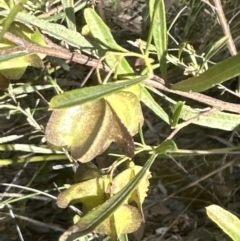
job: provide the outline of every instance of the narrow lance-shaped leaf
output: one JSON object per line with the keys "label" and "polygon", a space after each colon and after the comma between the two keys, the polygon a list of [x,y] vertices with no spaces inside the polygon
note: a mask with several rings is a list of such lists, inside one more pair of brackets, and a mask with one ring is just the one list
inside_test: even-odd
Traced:
{"label": "narrow lance-shaped leaf", "polygon": [[[104,22],[92,8],[86,8],[84,11],[84,16],[91,33],[92,36],[100,43],[102,48],[104,49],[116,51],[125,53],[129,52],[116,43],[109,28]],[[114,68],[114,67],[119,60],[119,63],[116,69],[117,70],[117,74],[122,74],[129,75],[134,73],[133,69],[131,67],[127,61],[124,57],[120,58],[119,56],[114,56],[114,52],[106,56],[106,61],[107,63],[110,68]]]}
{"label": "narrow lance-shaped leaf", "polygon": [[77,105],[86,103],[90,101],[96,100],[102,98],[107,95],[112,94],[117,91],[119,91],[126,88],[141,82],[147,79],[149,77],[147,76],[141,76],[141,77],[134,79],[115,82],[111,82],[103,85],[99,85],[95,86],[82,88],[70,91],[68,91],[62,94],[56,96],[51,99],[50,104],[50,108],[53,109],[57,109],[71,107]]}
{"label": "narrow lance-shaped leaf", "polygon": [[145,105],[151,110],[159,117],[168,124],[170,124],[170,119],[168,115],[159,104],[159,103],[156,102],[152,96],[148,91],[146,88],[147,87],[142,87],[142,91],[141,100],[144,105]]}
{"label": "narrow lance-shaped leaf", "polygon": [[108,47],[113,50],[116,50],[122,52],[128,52],[128,50],[124,49],[124,48],[117,44],[113,37],[109,28],[103,21],[95,11],[91,8],[86,8],[84,11],[84,16],[93,37],[100,41],[100,43],[104,44],[104,46]]}
{"label": "narrow lance-shaped leaf", "polygon": [[207,207],[206,206],[207,214],[219,227],[235,241],[239,241],[240,239],[240,232],[239,234],[240,226],[240,220],[234,215],[228,211],[225,210],[219,206],[215,205],[211,205]]}
{"label": "narrow lance-shaped leaf", "polygon": [[[68,29],[64,26],[60,24],[52,23],[48,21],[43,20],[36,17],[27,13],[19,12],[15,18],[15,20],[20,22],[24,24],[28,24],[39,28],[51,36],[62,41],[64,41],[70,45],[75,47],[82,48],[86,54],[87,53],[92,54],[93,48],[92,44],[88,41],[79,33]],[[8,16],[8,15],[10,11],[6,10],[2,11],[0,11],[0,16]]]}
{"label": "narrow lance-shaped leaf", "polygon": [[2,24],[2,28],[0,34],[0,41],[1,41],[4,35],[8,30],[13,22],[15,17],[22,9],[24,4],[26,4],[27,0],[20,0],[17,4],[16,2],[14,6],[9,12],[9,13],[6,18],[3,22]]}
{"label": "narrow lance-shaped leaf", "polygon": [[166,18],[164,0],[150,0],[149,2],[149,6],[151,22],[151,29],[153,36],[154,42],[156,49],[158,57],[158,60],[160,64],[160,68],[163,76],[165,80],[167,76],[166,56],[167,46],[167,36],[168,38],[167,31]]}
{"label": "narrow lance-shaped leaf", "polygon": [[76,23],[74,9],[74,1],[72,0],[61,0],[61,2],[64,7],[65,15],[66,13],[66,18],[68,29],[75,31],[76,31]]}
{"label": "narrow lance-shaped leaf", "polygon": [[208,89],[211,88],[217,84],[223,83],[231,78],[235,77],[239,75],[240,75],[240,53],[232,57],[230,57],[218,63],[207,70],[203,73],[196,77],[193,77],[186,80],[181,81],[176,84],[172,85],[172,89],[176,90],[187,91],[200,92]]}
{"label": "narrow lance-shaped leaf", "polygon": [[[193,123],[197,125],[206,126],[210,128],[212,128],[230,131],[236,129],[240,124],[240,117],[238,114],[224,113],[226,112],[217,111],[211,112],[206,115],[201,115],[202,112],[203,113],[207,110],[203,109],[194,109],[189,106],[185,105],[184,105],[182,111],[181,109],[181,114],[180,118],[186,121],[193,119],[192,123]],[[177,102],[165,95],[161,92],[154,88],[150,88],[153,92],[162,97],[167,101],[168,101],[172,108],[174,108],[174,106]],[[195,118],[200,114],[202,118]]]}

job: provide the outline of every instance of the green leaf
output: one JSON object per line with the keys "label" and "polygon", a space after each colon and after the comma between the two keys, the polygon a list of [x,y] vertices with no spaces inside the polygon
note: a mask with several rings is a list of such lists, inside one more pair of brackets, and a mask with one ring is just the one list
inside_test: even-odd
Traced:
{"label": "green leaf", "polygon": [[179,119],[180,119],[184,104],[186,103],[181,101],[180,101],[179,100],[175,106],[174,105],[173,114],[171,126],[174,127],[176,127],[177,123],[178,125]]}
{"label": "green leaf", "polygon": [[[119,45],[116,42],[113,37],[109,28],[97,14],[92,8],[86,8],[84,11],[84,16],[88,26],[92,35],[96,40],[100,42],[102,48],[105,49],[109,50],[113,50],[126,53],[130,51],[123,48]],[[106,61],[109,67],[112,68],[115,66],[118,61],[120,61],[117,67],[117,73],[120,74],[130,74],[135,72],[133,70],[127,61],[124,57],[116,56],[114,56],[114,53],[111,53],[106,56]]]}
{"label": "green leaf", "polygon": [[0,8],[2,8],[8,10],[9,8],[9,7],[5,0],[0,0]]}
{"label": "green leaf", "polygon": [[[47,21],[38,18],[32,15],[25,13],[19,12],[15,18],[15,21],[18,21],[24,24],[29,24],[30,26],[34,26],[39,28],[49,35],[56,39],[58,39],[65,42],[74,47],[76,47],[82,49],[83,51],[92,55],[93,54],[93,48],[92,44],[88,41],[79,33],[75,31],[70,30],[60,24],[50,23]],[[9,13],[8,9],[0,12],[0,16],[7,16]]]}
{"label": "green leaf", "polygon": [[139,211],[136,207],[126,204],[124,204],[118,208],[109,219],[106,219],[100,226],[95,229],[95,232],[102,234],[104,234],[110,236],[112,240],[120,240],[118,239],[121,234],[132,233],[137,230],[138,230],[142,222],[142,217]]}
{"label": "green leaf", "polygon": [[24,50],[20,50],[14,51],[14,47],[13,49],[13,52],[5,54],[1,54],[0,56],[0,60],[1,62],[4,61],[10,60],[16,58],[32,54],[33,53],[29,53],[29,52]]}
{"label": "green leaf", "polygon": [[151,110],[159,117],[168,124],[170,124],[169,117],[168,115],[154,99],[145,87],[144,88],[143,86],[142,91],[141,101]]}
{"label": "green leaf", "polygon": [[149,3],[150,14],[151,22],[151,30],[153,35],[154,43],[156,48],[158,59],[158,60],[160,64],[161,73],[164,79],[168,78],[167,77],[166,52],[167,54],[167,36],[168,38],[167,32],[166,17],[164,0],[150,0]]}
{"label": "green leaf", "polygon": [[86,8],[84,11],[84,16],[89,28],[91,33],[95,39],[99,40],[103,45],[113,50],[116,50],[120,52],[126,52],[124,53],[130,52],[116,43],[109,28],[98,15],[92,8]]}
{"label": "green leaf", "polygon": [[240,53],[232,57],[230,57],[220,62],[213,66],[203,73],[196,77],[189,78],[189,79],[181,81],[176,84],[172,85],[172,89],[177,90],[198,92],[206,90],[212,87],[217,84],[223,83],[231,78],[238,76],[240,73]]}
{"label": "green leaf", "polygon": [[[142,210],[142,205],[147,194],[148,189],[149,185],[149,180],[151,176],[150,172],[147,172],[145,177],[140,181],[137,188],[133,191],[128,200],[128,203],[132,203],[132,202],[136,203],[137,206],[144,220],[143,208]],[[128,184],[131,179],[135,177],[138,172],[142,169],[142,166],[140,166],[134,165],[134,166],[127,169],[118,174],[113,180],[111,186],[111,192],[114,194],[118,193],[124,186]]]}
{"label": "green leaf", "polygon": [[[5,39],[0,42],[0,49],[4,50],[1,57],[2,61],[0,63],[0,73],[6,78],[16,80],[20,79],[28,66],[31,66],[39,68],[44,67],[41,59],[45,57],[45,55],[32,53],[28,53],[24,51],[21,51],[25,54],[18,53],[14,53],[16,46],[17,45]],[[26,26],[22,24],[18,23],[13,23],[8,31],[13,33],[19,37],[30,40],[31,42],[35,42],[42,45],[46,45],[45,44],[42,34],[37,30],[33,31]],[[4,53],[5,48],[9,52],[5,55]],[[10,52],[12,49],[13,53]],[[15,58],[12,57],[15,56]]]}
{"label": "green leaf", "polygon": [[27,0],[22,0],[20,1],[16,4],[14,6],[9,12],[9,14],[5,17],[7,18],[3,21],[2,28],[0,34],[0,41],[2,40],[4,35],[8,30],[13,22],[16,15],[21,11],[24,4],[26,4]]}
{"label": "green leaf", "polygon": [[177,152],[178,150],[178,149],[174,141],[172,140],[166,140],[164,141],[159,145],[155,148],[154,149],[154,153],[159,154],[167,154],[169,152]]}
{"label": "green leaf", "polygon": [[240,221],[236,216],[217,205],[211,205],[207,207],[206,206],[207,214],[223,231],[231,238],[235,241],[239,241],[240,239],[240,232],[239,234],[240,226]]}
{"label": "green leaf", "polygon": [[[211,113],[208,113],[208,115],[203,115],[200,117],[192,121],[191,123],[202,126],[205,126],[211,128],[215,128],[223,130],[230,131],[235,130],[240,124],[240,115],[236,114],[227,113],[219,111],[215,111]],[[184,105],[182,110],[181,113],[181,119],[187,121],[197,116],[201,113],[203,113],[207,110],[203,109],[196,109],[189,107],[191,106]],[[148,88],[152,91],[163,98],[170,103],[170,104],[174,109],[174,106],[177,102],[165,95],[159,91],[153,88]]]}
{"label": "green leaf", "polygon": [[[227,113],[219,111],[214,111],[214,112],[203,115],[198,118],[191,123],[211,128],[224,130],[228,131],[232,131],[239,128],[240,122],[240,115],[236,114]],[[186,121],[187,121],[206,111],[207,110],[201,109],[194,109],[190,107],[185,105],[181,113],[181,118]]]}
{"label": "green leaf", "polygon": [[23,75],[24,74],[27,67],[30,66],[36,67],[39,68],[43,67],[42,61],[40,57],[38,55],[34,54],[30,54],[20,57],[16,57],[16,58],[0,62],[0,73],[5,77],[9,79],[16,80],[20,79]]}
{"label": "green leaf", "polygon": [[229,37],[227,36],[225,36],[223,37],[213,44],[212,44],[210,49],[207,53],[205,57],[205,61],[207,61],[213,56],[221,49],[225,46],[228,41]]}
{"label": "green leaf", "polygon": [[74,1],[72,0],[61,0],[62,5],[63,5],[66,16],[66,18],[68,29],[75,31],[76,31],[76,25],[74,9]]}
{"label": "green leaf", "polygon": [[106,184],[106,180],[102,177],[98,177],[72,185],[67,189],[59,194],[57,199],[57,203],[58,207],[63,208],[65,208],[70,205],[77,203],[82,203],[84,206],[84,212],[87,212],[91,210],[104,202],[106,198],[105,197],[105,185],[109,183],[109,179]]}
{"label": "green leaf", "polygon": [[111,82],[103,85],[99,85],[95,86],[82,88],[70,91],[68,91],[62,94],[56,96],[51,99],[50,104],[50,108],[53,109],[57,109],[70,107],[89,102],[89,101],[96,100],[102,98],[107,95],[111,94],[115,92],[131,86],[147,79],[149,77],[147,76],[141,76],[141,77],[134,79],[115,82]]}
{"label": "green leaf", "polygon": [[[62,19],[66,17],[66,15],[64,11],[60,11],[60,12],[55,13],[49,16],[47,15],[41,14],[43,15],[38,16],[38,17],[43,19],[49,22],[56,22],[58,20]],[[88,0],[82,0],[77,2],[76,2],[74,6],[74,9],[73,9],[75,13],[81,10],[86,7],[87,3],[88,5]]]}
{"label": "green leaf", "polygon": [[148,160],[143,167],[134,178],[130,180],[130,181],[124,188],[111,198],[103,204],[99,206],[79,220],[79,221],[61,236],[59,240],[62,241],[68,241],[73,240],[91,232],[99,226],[102,222],[108,218],[127,200],[129,196],[132,192],[137,186],[141,180],[144,177],[154,161],[158,155],[153,154]]}
{"label": "green leaf", "polygon": [[12,151],[21,151],[35,153],[49,154],[54,153],[64,153],[61,151],[55,151],[45,147],[31,145],[23,144],[4,144],[0,145],[0,151],[7,151],[5,150]]}

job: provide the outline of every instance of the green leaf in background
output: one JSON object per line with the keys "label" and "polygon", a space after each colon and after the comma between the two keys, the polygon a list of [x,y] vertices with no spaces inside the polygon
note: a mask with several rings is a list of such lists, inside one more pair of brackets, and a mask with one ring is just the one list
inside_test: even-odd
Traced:
{"label": "green leaf in background", "polygon": [[62,94],[56,96],[51,99],[50,104],[50,109],[57,109],[70,107],[81,104],[86,103],[90,101],[95,100],[102,98],[107,95],[112,94],[115,92],[131,86],[141,82],[148,78],[147,74],[146,76],[142,76],[138,78],[130,80],[119,81],[115,82],[111,82],[106,84],[89,87],[82,88],[70,91],[68,91]]}
{"label": "green leaf in background", "polygon": [[[38,146],[25,144],[1,144],[0,146],[0,151],[4,151],[8,150],[9,151],[17,151],[15,152],[21,151],[33,153],[40,153],[44,154],[55,153],[64,153],[61,151],[55,151],[50,149],[45,146],[45,147]],[[1,140],[0,142],[1,143]]]}
{"label": "green leaf in background", "polygon": [[154,43],[157,52],[158,60],[160,64],[161,75],[162,75],[164,79],[167,79],[167,67],[166,62],[167,44],[167,40],[168,36],[167,32],[166,17],[164,0],[150,0],[149,2],[149,6],[151,22],[151,30],[153,35]]}
{"label": "green leaf in background", "polygon": [[43,66],[42,60],[41,59],[38,55],[34,54],[29,54],[21,57],[17,57],[13,59],[0,62],[0,73],[6,78],[14,80],[17,80],[21,78],[25,72],[25,71],[28,66],[32,66],[38,68],[42,68]]}
{"label": "green leaf in background", "polygon": [[108,235],[113,241],[118,241],[121,234],[133,233],[134,231],[138,230],[142,222],[142,217],[139,211],[136,207],[126,204],[124,204],[118,208],[113,214],[110,218],[106,219],[102,224],[95,229],[95,232],[102,234]]}
{"label": "green leaf in background", "polygon": [[[60,11],[56,12],[58,13],[54,13],[49,16],[44,14],[39,15],[38,17],[45,20],[49,22],[56,22],[58,20],[62,19],[66,17],[66,14],[64,10]],[[75,0],[74,8],[73,9],[75,13],[85,8],[88,3],[88,0],[83,0],[79,1],[76,2]]]}
{"label": "green leaf in background", "polygon": [[9,7],[5,0],[0,0],[0,8],[2,8],[8,10],[9,8]]}
{"label": "green leaf in background", "polygon": [[174,141],[172,140],[166,140],[164,141],[154,149],[154,153],[159,154],[167,154],[169,152],[177,152],[178,149]]}
{"label": "green leaf in background", "polygon": [[153,154],[148,160],[143,167],[137,174],[133,179],[131,179],[129,183],[115,195],[109,199],[103,204],[97,207],[82,218],[74,225],[67,230],[59,239],[61,241],[68,241],[73,240],[91,232],[95,229],[108,218],[127,200],[129,196],[135,189],[141,180],[143,179],[158,155]]}
{"label": "green leaf in background", "polygon": [[[92,8],[86,8],[84,11],[84,16],[91,33],[91,34],[102,46],[105,49],[126,53],[128,52],[128,51],[117,44],[113,37],[109,28],[97,14]],[[125,58],[121,58],[121,60],[118,66],[117,67],[117,73],[120,74],[133,74],[134,72],[133,70]],[[109,67],[113,68],[120,59],[120,57],[118,56],[114,56],[113,53],[111,54],[106,56],[106,61]]]}
{"label": "green leaf in background", "polygon": [[[24,50],[20,50],[12,48],[13,52],[12,52],[5,54],[1,54],[0,57],[0,61],[5,61],[20,57],[25,56],[30,54],[32,53],[28,53],[30,52]],[[1,51],[1,46],[0,49]]]}
{"label": "green leaf in background", "polygon": [[74,8],[74,1],[72,0],[61,0],[62,5],[63,5],[66,16],[66,18],[68,29],[75,31],[76,31],[76,24]]}
{"label": "green leaf in background", "polygon": [[142,92],[141,99],[142,103],[143,103],[159,117],[168,124],[170,124],[169,117],[168,115],[154,99],[152,96],[144,86],[142,88]]}
{"label": "green leaf in background", "polygon": [[[211,113],[209,113],[206,115],[199,116],[197,119],[192,121],[191,123],[215,129],[218,129],[228,131],[232,131],[238,129],[239,129],[240,123],[240,115],[236,114],[227,113],[219,111],[215,111]],[[196,117],[198,115],[202,114],[207,111],[203,109],[194,109],[189,106],[185,105],[181,113],[181,118],[186,121]]]}
{"label": "green leaf in background", "polygon": [[16,15],[21,11],[24,4],[26,4],[27,0],[21,0],[23,1],[18,1],[18,3],[14,5],[14,7],[10,10],[8,15],[7,15],[5,20],[3,21],[2,28],[0,34],[0,41],[2,40],[4,35],[8,30],[11,26],[11,25],[13,22]]}
{"label": "green leaf in background", "polygon": [[95,38],[101,42],[105,47],[109,47],[110,49],[115,50],[121,52],[128,52],[128,50],[124,49],[124,48],[117,44],[113,37],[109,28],[103,21],[95,11],[91,8],[86,8],[84,11],[84,16],[90,30],[90,31],[94,38]]}
{"label": "green leaf in background", "polygon": [[236,216],[217,205],[211,205],[207,207],[206,208],[207,214],[209,218],[210,218],[231,238],[235,241],[239,241],[240,239],[240,221]]}
{"label": "green leaf in background", "polygon": [[87,212],[91,210],[101,204],[105,202],[106,198],[105,195],[106,195],[105,191],[106,187],[109,183],[109,179],[102,177],[96,177],[98,178],[93,178],[89,180],[85,181],[72,185],[67,189],[59,194],[57,199],[57,203],[58,207],[62,208],[66,208],[67,206],[72,205],[78,203],[82,203],[83,205],[83,212]]}
{"label": "green leaf in background", "polygon": [[178,125],[179,119],[180,119],[184,104],[185,104],[185,102],[179,101],[174,107],[173,111],[173,115],[171,125],[172,127],[176,127],[177,123]]}
{"label": "green leaf in background", "polygon": [[[28,66],[34,66],[32,67],[42,68],[43,64],[41,59],[45,57],[45,55],[41,54],[29,53],[22,51],[22,54],[18,52],[18,54],[14,53],[14,49],[16,48],[16,44],[12,43],[4,38],[0,43],[0,50],[4,51],[5,50],[9,51],[12,49],[13,53],[2,54],[1,57],[2,61],[0,63],[0,75],[1,73],[0,81],[6,89],[7,86],[3,83],[8,83],[9,79],[17,80],[21,78],[25,71]],[[10,32],[18,36],[41,45],[45,45],[44,39],[41,33],[37,29],[33,31],[26,26],[20,23],[13,23],[9,29],[9,33]],[[15,58],[12,57],[15,55]]]}
{"label": "green leaf in background", "polygon": [[211,46],[210,50],[207,53],[205,57],[205,61],[208,61],[209,60],[218,52],[225,46],[228,41],[229,37],[228,36],[224,36],[212,45]]}
{"label": "green leaf in background", "polygon": [[[228,131],[231,131],[239,128],[240,124],[240,115],[236,114],[227,113],[219,111],[216,111],[200,116],[191,122],[192,123],[197,125],[204,126],[211,128],[215,128]],[[191,106],[184,105],[182,110],[181,112],[181,116],[180,118],[186,121],[196,117],[197,116],[206,111],[205,109],[196,109],[189,107]],[[159,91],[153,88],[149,88],[149,89],[169,102],[173,109],[177,102],[165,95]],[[158,115],[156,110],[149,108],[151,109]],[[144,93],[143,90],[142,93]]]}
{"label": "green leaf in background", "polygon": [[213,66],[203,73],[196,77],[193,77],[186,80],[181,81],[176,84],[172,85],[172,89],[177,90],[198,92],[206,90],[216,85],[224,82],[230,79],[239,75],[240,75],[240,53],[232,57],[230,57],[220,62]]}
{"label": "green leaf in background", "polygon": [[[60,24],[52,23],[49,22],[38,18],[32,15],[30,15],[26,13],[21,12],[20,11],[15,18],[15,20],[21,22],[21,23],[40,28],[42,30],[47,34],[51,36],[56,39],[58,39],[65,42],[74,47],[81,49],[86,53],[88,53],[92,55],[94,54],[92,44],[88,41],[79,33],[68,29],[64,26]],[[9,13],[8,9],[3,11],[0,11],[0,16],[7,16]]]}

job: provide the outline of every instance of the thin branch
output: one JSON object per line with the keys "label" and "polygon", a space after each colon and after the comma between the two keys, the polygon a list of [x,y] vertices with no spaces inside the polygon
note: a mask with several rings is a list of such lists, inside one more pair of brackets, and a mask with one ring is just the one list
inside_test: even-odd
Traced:
{"label": "thin branch", "polygon": [[37,53],[45,54],[46,55],[60,58],[82,64],[92,67],[96,67],[97,66],[101,69],[106,70],[104,71],[109,71],[109,69],[105,64],[99,63],[99,60],[89,57],[80,53],[75,52],[73,53],[66,49],[58,46],[58,48],[56,47],[49,47],[43,46],[30,42],[15,35],[9,32],[8,32],[4,34],[4,38],[16,44],[24,50],[30,51]]}
{"label": "thin branch", "polygon": [[162,199],[159,200],[154,202],[148,206],[144,208],[144,210],[148,210],[150,208],[154,206],[160,202],[163,202],[173,197],[174,197],[178,196],[176,195],[190,188],[191,187],[195,186],[201,182],[207,179],[213,175],[214,175],[227,168],[233,166],[236,161],[236,159],[235,159],[231,161],[226,163],[220,167],[213,171],[203,176],[196,180],[181,188],[167,196]]}
{"label": "thin branch", "polygon": [[215,7],[216,13],[217,15],[221,26],[224,34],[225,36],[229,37],[229,39],[227,43],[227,46],[229,51],[232,56],[237,54],[237,50],[235,44],[233,40],[229,26],[229,25],[225,16],[222,5],[221,0],[213,0]]}
{"label": "thin branch", "polygon": [[[16,214],[14,214],[16,218],[20,219],[21,220],[25,221],[32,225],[39,226],[45,228],[49,230],[49,229],[54,230],[58,232],[64,232],[65,230],[56,225],[52,224],[46,224],[43,222],[30,218],[20,215]],[[12,216],[9,214],[4,212],[0,212],[0,215],[5,216]]]}
{"label": "thin branch", "polygon": [[161,78],[155,75],[153,78],[155,80],[145,80],[144,83],[145,84],[148,86],[150,86],[164,91],[182,96],[205,104],[211,106],[216,109],[222,111],[226,111],[240,114],[240,105],[219,100],[200,93],[194,92],[186,92],[175,90],[173,90],[164,85],[164,80]]}

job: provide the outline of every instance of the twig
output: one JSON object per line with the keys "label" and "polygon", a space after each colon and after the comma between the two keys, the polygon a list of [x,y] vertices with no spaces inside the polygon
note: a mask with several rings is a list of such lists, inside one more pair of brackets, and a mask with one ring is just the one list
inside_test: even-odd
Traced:
{"label": "twig", "polygon": [[16,216],[13,211],[10,205],[7,205],[7,206],[9,210],[9,216],[11,216],[13,221],[15,225],[16,230],[18,234],[20,241],[24,241],[24,239],[20,228],[16,220]]}
{"label": "twig", "polygon": [[[26,50],[31,52],[39,53],[51,56],[60,58],[82,64],[92,67],[96,67],[98,65],[99,68],[104,70],[109,72],[109,68],[105,65],[101,63],[99,63],[99,60],[95,59],[92,58],[82,54],[74,52],[74,53],[71,52],[64,48],[58,46],[58,48],[48,47],[43,46],[30,42],[15,35],[9,32],[8,32],[4,34],[4,38],[16,44],[20,47],[21,47],[23,51]],[[2,53],[0,50],[0,54]],[[19,52],[19,48],[18,49]]]}
{"label": "twig", "polygon": [[[15,214],[14,214],[17,219],[18,217],[18,219],[26,221],[33,225],[39,226],[45,228],[57,231],[58,232],[64,232],[65,230],[61,228],[56,225],[52,224],[46,224],[42,222],[36,220],[23,216]],[[10,214],[2,212],[0,212],[1,215],[4,216],[10,216]]]}
{"label": "twig", "polygon": [[[11,33],[7,32],[3,37],[18,45],[17,50],[18,52],[22,48],[23,52],[25,50],[44,54],[76,62],[77,63],[87,65],[93,67],[97,67],[104,70],[108,73],[110,71],[109,67],[104,64],[100,61],[78,53],[72,53],[66,49],[61,47],[55,47],[52,42],[51,47],[41,46],[21,38]],[[211,106],[216,109],[227,111],[240,114],[240,105],[232,103],[226,102],[210,97],[200,93],[192,92],[185,92],[176,90],[172,90],[164,85],[165,81],[161,78],[155,75],[153,77],[154,80],[148,80],[144,81],[145,84],[159,89],[164,91],[182,96],[188,98],[192,99],[205,104]],[[0,52],[0,54],[5,52],[6,50],[0,51]],[[16,50],[16,48],[13,48],[13,51]]]}
{"label": "twig", "polygon": [[[229,51],[232,56],[236,55],[237,54],[237,50],[230,30],[229,25],[225,16],[221,2],[221,0],[213,0],[215,7],[216,13],[217,15],[221,26],[224,34],[225,36],[229,37],[227,44],[226,44]],[[238,95],[240,91],[240,77],[238,77]]]}
{"label": "twig", "polygon": [[218,173],[219,172],[227,168],[233,166],[236,161],[237,160],[233,160],[229,162],[228,162],[215,170],[202,177],[201,177],[195,181],[194,181],[183,187],[174,192],[160,200],[154,202],[148,206],[143,209],[146,210],[154,206],[160,202],[163,202],[173,197],[176,197],[176,195],[194,186],[207,179],[211,176]]}
{"label": "twig", "polygon": [[199,102],[203,103],[214,108],[222,111],[226,111],[240,114],[240,105],[238,104],[231,103],[222,101],[208,96],[200,93],[192,92],[185,92],[176,90],[172,90],[166,86],[164,84],[164,80],[161,78],[155,75],[153,77],[154,80],[145,80],[144,82],[147,86],[151,86],[164,91],[182,96],[188,98],[192,99]]}
{"label": "twig", "polygon": [[229,39],[227,43],[227,48],[228,46],[229,51],[232,56],[237,54],[237,52],[235,44],[233,40],[229,26],[227,22],[227,20],[225,16],[221,2],[221,0],[213,0],[215,7],[216,13],[218,17],[219,21],[223,31],[224,35],[229,37]]}

